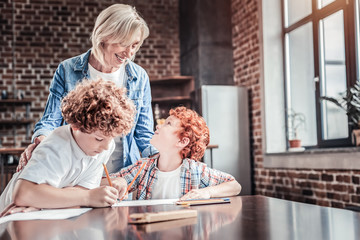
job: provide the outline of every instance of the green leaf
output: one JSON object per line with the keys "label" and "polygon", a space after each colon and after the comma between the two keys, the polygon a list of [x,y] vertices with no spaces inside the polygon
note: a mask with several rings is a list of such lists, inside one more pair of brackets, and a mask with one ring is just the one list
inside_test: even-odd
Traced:
{"label": "green leaf", "polygon": [[338,98],[324,96],[320,97],[320,100],[325,100],[333,103],[338,107],[346,111],[346,113],[349,119],[349,125],[356,126],[354,127],[358,128],[358,123],[360,119],[360,83],[356,82],[355,84],[344,92],[340,93],[340,97]]}

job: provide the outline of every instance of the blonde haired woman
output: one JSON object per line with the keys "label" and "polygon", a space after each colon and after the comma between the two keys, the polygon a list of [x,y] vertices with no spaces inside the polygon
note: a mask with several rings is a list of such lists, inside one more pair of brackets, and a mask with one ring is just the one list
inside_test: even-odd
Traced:
{"label": "blonde haired woman", "polygon": [[149,30],[145,21],[140,17],[135,8],[128,5],[120,4],[114,4],[102,11],[97,18],[95,24],[91,37],[92,43],[92,48],[80,55],[61,62],[56,71],[50,86],[50,92],[43,116],[35,126],[32,142],[27,148],[21,156],[18,171],[25,165],[30,158],[33,150],[51,131],[63,124],[63,118],[61,114],[60,107],[61,99],[67,95],[76,85],[80,81],[85,78],[92,80],[101,78],[106,80],[115,82],[118,87],[127,87],[127,96],[134,102],[136,107],[135,126],[127,136],[115,139],[116,148],[107,165],[110,172],[117,172],[123,167],[130,165],[138,160],[141,152],[142,158],[156,154],[157,150],[149,143],[153,133],[153,121],[151,103],[151,95],[148,75],[143,68],[133,62],[132,61],[143,42],[149,35]]}

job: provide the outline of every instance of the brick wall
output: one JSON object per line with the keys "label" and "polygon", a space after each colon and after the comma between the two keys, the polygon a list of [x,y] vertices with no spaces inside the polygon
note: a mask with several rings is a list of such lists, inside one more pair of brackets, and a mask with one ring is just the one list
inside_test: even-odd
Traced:
{"label": "brick wall", "polygon": [[232,0],[232,15],[234,66],[234,80],[237,85],[246,86],[249,92],[251,133],[251,155],[253,166],[255,193],[268,196],[313,204],[343,208],[349,206],[360,206],[360,171],[309,170],[287,169],[263,169],[262,135],[263,136],[261,124],[263,114],[261,110],[261,86],[260,82],[261,74],[261,24],[261,0],[252,0],[248,1],[236,0]]}
{"label": "brick wall", "polygon": [[255,172],[254,179],[255,179],[256,191],[258,194],[259,171],[262,167],[263,163],[262,152],[261,101],[260,69],[260,43],[259,39],[261,35],[259,28],[259,7],[258,0],[247,1],[233,0],[232,3],[232,21],[233,29],[232,34],[233,38],[234,72],[234,80],[236,85],[247,87],[249,95],[250,131],[251,135],[250,137],[251,155]]}
{"label": "brick wall", "polygon": [[[1,0],[0,5],[0,90],[7,90],[9,97],[14,96],[14,89],[20,89],[24,91],[26,98],[33,98],[30,118],[37,122],[41,116],[46,102],[50,82],[58,64],[63,60],[82,53],[89,49],[91,45],[89,38],[97,15],[105,8],[114,3],[127,3],[134,6],[148,23],[150,30],[150,36],[144,43],[137,55],[135,62],[145,68],[151,77],[158,77],[168,75],[180,75],[178,23],[178,0],[124,1],[106,0],[102,1],[90,0],[77,1],[67,0],[17,0],[11,1]],[[13,132],[17,137],[15,146],[27,146],[29,139],[25,135],[25,126],[18,125],[13,129],[9,129],[9,125],[1,124],[0,130],[1,141],[3,146],[14,146]],[[25,107],[20,105],[15,105],[15,115],[12,107],[6,107],[0,104],[0,119],[24,118]]]}

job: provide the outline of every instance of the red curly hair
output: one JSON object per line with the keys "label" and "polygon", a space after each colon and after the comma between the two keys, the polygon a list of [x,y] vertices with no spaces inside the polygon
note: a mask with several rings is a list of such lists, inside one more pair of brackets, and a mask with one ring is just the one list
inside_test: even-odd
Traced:
{"label": "red curly hair", "polygon": [[203,157],[205,151],[210,139],[209,130],[203,117],[199,116],[196,112],[185,107],[179,107],[170,110],[169,115],[175,117],[180,120],[180,125],[181,129],[178,133],[179,138],[182,139],[186,137],[190,140],[188,145],[183,149],[181,150],[180,154],[182,158],[189,158],[198,161]]}
{"label": "red curly hair", "polygon": [[126,89],[117,87],[115,83],[101,79],[92,81],[85,79],[80,83],[63,99],[61,104],[62,114],[65,121],[77,128],[82,132],[90,134],[98,130],[102,132],[105,136],[125,135],[129,133],[134,124],[135,108],[133,103],[126,95]]}

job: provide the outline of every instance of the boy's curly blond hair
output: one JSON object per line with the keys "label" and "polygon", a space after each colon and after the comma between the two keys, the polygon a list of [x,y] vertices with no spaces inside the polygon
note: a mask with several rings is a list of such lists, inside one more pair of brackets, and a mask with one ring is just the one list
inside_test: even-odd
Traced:
{"label": "boy's curly blond hair", "polygon": [[189,144],[185,148],[181,150],[180,154],[182,158],[189,158],[198,161],[200,161],[204,154],[207,146],[210,140],[209,130],[204,119],[200,116],[194,111],[185,107],[179,107],[170,110],[169,114],[179,119],[180,121],[180,127],[182,128],[178,133],[179,138],[182,139],[185,137],[189,138]]}
{"label": "boy's curly blond hair", "polygon": [[65,121],[77,128],[82,132],[90,134],[98,130],[107,136],[125,135],[129,133],[134,124],[135,107],[132,101],[126,97],[126,89],[117,87],[113,82],[100,79],[92,81],[85,79],[80,83],[63,99],[61,104],[62,114]]}

